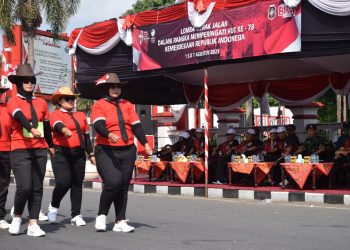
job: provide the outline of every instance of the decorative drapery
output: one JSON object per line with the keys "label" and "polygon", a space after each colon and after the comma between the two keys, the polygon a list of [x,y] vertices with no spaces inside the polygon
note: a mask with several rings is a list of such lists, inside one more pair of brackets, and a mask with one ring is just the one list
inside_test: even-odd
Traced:
{"label": "decorative drapery", "polygon": [[312,5],[322,11],[332,15],[341,16],[349,16],[350,14],[350,1],[348,0],[308,0]]}

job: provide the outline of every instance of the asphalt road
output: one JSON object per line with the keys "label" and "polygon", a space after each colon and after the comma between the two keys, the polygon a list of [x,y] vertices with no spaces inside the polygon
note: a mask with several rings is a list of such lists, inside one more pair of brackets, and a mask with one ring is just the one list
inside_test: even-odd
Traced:
{"label": "asphalt road", "polygon": [[[62,201],[57,224],[42,223],[42,227],[46,232],[46,236],[42,238],[31,238],[25,234],[27,225],[25,221],[21,228],[23,234],[16,236],[10,236],[6,230],[0,230],[0,250],[12,250],[16,249],[27,250],[42,249],[65,250],[74,249],[78,250],[97,249],[193,249],[277,249],[330,249],[334,250],[345,249],[350,249],[350,207],[342,206],[333,206],[287,203],[279,203],[265,204],[260,201],[250,201],[195,198],[188,198],[176,196],[168,196],[137,194],[130,193],[127,216],[130,220],[130,224],[136,228],[136,233],[117,233],[112,231],[114,213],[112,209],[108,218],[109,223],[107,232],[99,233],[95,231],[94,224],[99,198],[99,191],[84,191],[82,214],[87,222],[87,226],[78,228],[70,225],[70,210],[69,195]],[[45,213],[53,188],[45,188],[43,207]],[[14,186],[11,186],[7,208],[11,208],[13,200]]]}

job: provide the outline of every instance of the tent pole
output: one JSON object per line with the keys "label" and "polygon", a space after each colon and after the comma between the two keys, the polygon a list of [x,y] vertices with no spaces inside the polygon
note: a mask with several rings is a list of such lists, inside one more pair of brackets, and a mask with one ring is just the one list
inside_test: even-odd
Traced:
{"label": "tent pole", "polygon": [[208,164],[209,151],[209,147],[208,136],[209,138],[208,123],[209,119],[208,112],[209,108],[208,101],[208,72],[206,66],[204,69],[204,98],[205,118],[204,122],[205,136],[205,196],[207,199],[208,195],[208,168],[209,162]]}
{"label": "tent pole", "polygon": [[260,138],[262,142],[263,140],[263,133],[262,129],[263,125],[263,119],[262,104],[262,98],[260,98],[260,104],[259,102],[260,108]]}
{"label": "tent pole", "polygon": [[344,96],[345,95],[341,94],[341,123],[345,122],[344,121]]}

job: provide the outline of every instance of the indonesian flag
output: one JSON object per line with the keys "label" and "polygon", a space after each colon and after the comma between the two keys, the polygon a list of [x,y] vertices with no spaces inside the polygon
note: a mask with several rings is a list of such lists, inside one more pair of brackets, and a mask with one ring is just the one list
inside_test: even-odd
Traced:
{"label": "indonesian flag", "polygon": [[8,58],[10,51],[5,49],[6,50],[3,50],[1,57],[2,64],[1,65],[1,87],[4,88],[9,88],[11,87],[11,83],[9,82],[7,77],[12,73],[13,69],[12,69],[10,64],[8,64]]}
{"label": "indonesian flag", "polygon": [[97,80],[94,82],[96,82],[96,86],[100,84],[106,83],[109,78],[109,74],[108,73],[106,74]]}

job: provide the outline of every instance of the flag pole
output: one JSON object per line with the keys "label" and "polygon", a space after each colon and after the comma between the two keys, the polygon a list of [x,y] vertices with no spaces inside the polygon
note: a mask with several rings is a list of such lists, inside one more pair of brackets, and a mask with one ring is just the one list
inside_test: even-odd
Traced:
{"label": "flag pole", "polygon": [[209,111],[208,96],[208,72],[206,66],[204,69],[204,97],[205,117],[204,125],[205,133],[205,196],[207,199],[208,195],[208,169],[209,161],[208,163],[209,151],[209,132],[208,128],[209,122],[209,115],[208,109]]}

